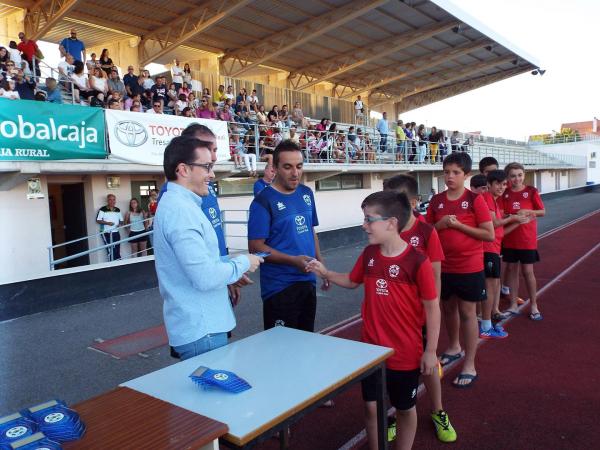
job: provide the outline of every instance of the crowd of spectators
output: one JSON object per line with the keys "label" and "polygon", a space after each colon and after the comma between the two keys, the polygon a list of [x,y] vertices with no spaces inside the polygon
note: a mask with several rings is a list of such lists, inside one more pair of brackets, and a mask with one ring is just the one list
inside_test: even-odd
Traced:
{"label": "crowd of spectators", "polygon": [[[27,39],[24,33],[19,33],[20,45],[13,41],[6,47],[0,47],[0,97],[63,103],[62,92],[71,93],[74,103],[86,106],[153,114],[170,114],[187,117],[221,120],[228,122],[232,160],[238,166],[244,166],[252,175],[256,175],[256,161],[261,160],[271,164],[273,150],[283,139],[292,139],[303,148],[308,162],[375,162],[384,154],[392,154],[393,160],[416,163],[438,163],[451,151],[468,151],[469,142],[458,142],[458,132],[452,133],[449,146],[447,135],[433,127],[427,133],[424,125],[399,120],[394,129],[390,125],[385,112],[373,131],[367,127],[339,126],[326,117],[317,122],[305,116],[300,103],[295,101],[293,107],[273,105],[268,111],[255,90],[249,92],[243,87],[236,93],[231,85],[220,85],[215,93],[193,81],[189,64],[180,65],[179,59],[174,60],[171,70],[171,82],[163,75],[152,77],[148,71],[129,65],[126,74],[121,76],[119,69],[113,62],[107,49],[103,49],[98,59],[96,53],[91,53],[88,60],[84,43],[77,38],[77,31],[71,28],[70,35],[60,42],[59,50],[63,59],[58,65],[56,78],[47,77],[44,86],[37,87],[34,74],[39,75],[38,61],[43,57],[35,42]],[[359,95],[354,103],[356,120],[362,118],[365,110],[362,100]]]}

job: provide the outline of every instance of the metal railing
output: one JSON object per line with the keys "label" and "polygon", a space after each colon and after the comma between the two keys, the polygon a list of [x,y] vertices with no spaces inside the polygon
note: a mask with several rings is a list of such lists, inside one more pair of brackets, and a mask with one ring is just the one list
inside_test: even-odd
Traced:
{"label": "metal railing", "polygon": [[543,145],[563,144],[567,143],[590,142],[596,142],[600,141],[600,135],[592,133],[588,133],[581,135],[577,134],[567,135],[562,134],[554,135],[543,136],[538,140],[530,140],[526,145],[533,147]]}
{"label": "metal railing", "polygon": [[[56,266],[94,253],[106,251],[108,258],[108,262],[126,259],[122,257],[114,259],[114,252],[115,246],[137,239],[148,236],[152,243],[150,236],[153,234],[153,230],[146,228],[146,231],[131,237],[123,238],[113,241],[113,232],[120,233],[121,230],[130,228],[132,224],[127,224],[108,231],[104,231],[62,243],[48,246],[49,264],[49,268],[51,271],[56,269]],[[90,249],[57,259],[54,259],[54,253],[56,249],[65,248],[76,243],[91,240],[95,240],[102,243]],[[127,258],[131,258],[135,257],[139,254],[152,250],[152,244],[143,250],[128,255]],[[151,224],[153,218],[148,218],[143,221],[144,224]]]}

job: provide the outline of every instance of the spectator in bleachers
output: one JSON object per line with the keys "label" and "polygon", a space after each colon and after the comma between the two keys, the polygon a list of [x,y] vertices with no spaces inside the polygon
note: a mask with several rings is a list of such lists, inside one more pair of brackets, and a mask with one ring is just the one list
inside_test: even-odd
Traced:
{"label": "spectator in bleachers", "polygon": [[247,97],[247,92],[245,88],[241,88],[240,91],[235,100],[236,100],[236,105],[243,101],[244,102],[246,102],[248,95]]}
{"label": "spectator in bleachers", "polygon": [[178,100],[178,94],[177,90],[176,85],[175,83],[171,83],[168,90],[167,91],[167,107],[174,110],[176,106],[176,104]]}
{"label": "spectator in bleachers", "polygon": [[110,77],[107,81],[108,92],[115,92],[113,91],[119,92],[121,98],[124,98],[127,94],[125,86],[123,82],[120,78],[117,70],[112,70],[110,73]]}
{"label": "spectator in bleachers", "polygon": [[259,124],[263,125],[267,125],[268,123],[268,116],[266,113],[264,105],[259,105],[257,110],[256,112],[256,116]]}
{"label": "spectator in bleachers", "polygon": [[[18,35],[20,42],[17,46],[17,50],[21,52],[22,58],[26,60],[29,66],[30,70],[34,71],[38,77],[40,75],[39,62],[39,55],[42,55],[36,42],[27,38],[24,32],[20,32]],[[35,69],[34,66],[34,57],[38,56],[35,60]]]}
{"label": "spectator in bleachers", "polygon": [[316,130],[323,132],[328,130],[330,122],[328,118],[322,118],[319,124],[316,125]]}
{"label": "spectator in bleachers", "polygon": [[107,99],[107,105],[110,100],[114,100],[118,102],[119,106],[119,107],[122,111],[124,108],[124,102],[120,92],[118,91],[111,91]]}
{"label": "spectator in bleachers", "polygon": [[189,106],[184,108],[181,114],[184,117],[188,118],[192,118],[197,117],[194,115],[194,111]]}
{"label": "spectator in bleachers", "polygon": [[59,79],[60,81],[69,80],[74,71],[74,60],[75,62],[73,55],[67,54],[64,60],[61,61],[58,65]]}
{"label": "spectator in bleachers", "polygon": [[224,90],[226,90],[225,89],[224,85],[219,85],[215,100],[218,102],[219,106],[223,106],[224,103],[227,98],[227,97]]}
{"label": "spectator in bleachers", "polygon": [[141,108],[141,96],[138,92],[136,94],[132,96],[128,96],[124,101],[124,109],[125,111],[129,111],[134,104],[137,103]]}
{"label": "spectator in bleachers", "polygon": [[125,87],[127,97],[132,97],[142,92],[142,88],[138,81],[138,76],[134,72],[134,68],[132,65],[128,65],[127,74],[124,75],[123,79],[123,83]]}
{"label": "spectator in bleachers", "polygon": [[0,84],[0,97],[9,99],[14,100],[18,100],[20,97],[19,93],[15,89],[15,81],[12,79],[4,79]]}
{"label": "spectator in bleachers", "polygon": [[248,101],[250,108],[253,108],[254,106],[258,107],[259,103],[259,100],[257,95],[257,91],[254,89],[251,94],[252,95],[248,96]]}
{"label": "spectator in bleachers", "polygon": [[283,123],[285,127],[289,127],[291,123],[291,118],[289,114],[288,107],[286,104],[284,104],[278,114],[279,116],[279,121]]}
{"label": "spectator in bleachers", "polygon": [[272,109],[271,109],[267,115],[268,123],[268,125],[277,123],[279,119],[279,110],[278,105],[273,105]]}
{"label": "spectator in bleachers", "polygon": [[24,76],[33,77],[33,72],[30,70],[28,65],[27,62],[23,61],[22,60],[21,67],[22,72],[23,70]]}
{"label": "spectator in bleachers", "polygon": [[108,109],[115,110],[122,110],[122,106],[119,100],[118,100],[114,98],[110,98],[107,103]]}
{"label": "spectator in bleachers", "polygon": [[183,111],[187,108],[190,112],[192,110],[191,109],[188,105],[188,101],[186,95],[184,94],[179,94],[178,100],[176,101],[174,111],[175,109],[175,115],[183,115]]}
{"label": "spectator in bleachers", "polygon": [[70,36],[62,40],[59,45],[59,50],[62,57],[66,57],[67,55],[71,55],[75,61],[86,62],[86,51],[85,46],[83,42],[77,38],[77,31],[73,27],[70,31]]}
{"label": "spectator in bleachers", "polygon": [[153,95],[152,90],[148,89],[143,92],[143,94],[140,99],[141,101],[142,107],[144,111],[146,111],[150,109],[152,109]]}
{"label": "spectator in bleachers", "polygon": [[151,90],[154,85],[155,85],[155,81],[151,78],[148,70],[143,70],[140,75],[138,79],[138,83],[141,85],[144,90]]}
{"label": "spectator in bleachers", "polygon": [[35,94],[36,83],[33,79],[28,76],[25,76],[22,69],[18,70],[15,81],[15,89],[19,94],[20,99],[29,100],[34,100]]}
{"label": "spectator in bleachers", "polygon": [[356,118],[362,118],[364,114],[364,106],[360,94],[354,102],[354,104],[355,114]]}
{"label": "spectator in bleachers", "polygon": [[289,136],[285,139],[288,139],[294,142],[299,145],[300,145],[300,136],[297,131],[297,128],[295,124],[292,124],[289,129]]}
{"label": "spectator in bleachers", "polygon": [[402,120],[398,120],[397,123],[396,130],[397,154],[396,158],[398,161],[407,160],[406,155],[406,142],[407,138],[406,134],[404,130],[404,124]]}
{"label": "spectator in bleachers", "polygon": [[95,57],[97,56],[95,52],[90,55],[90,59],[85,62],[85,66],[87,67],[88,71],[88,72],[92,70],[94,69],[92,68],[98,67],[100,64],[99,60]]}
{"label": "spectator in bleachers", "polygon": [[233,86],[231,85],[229,85],[225,94],[225,99],[229,99],[233,103],[234,99],[235,101],[235,96],[233,90]]}
{"label": "spectator in bleachers", "polygon": [[102,94],[103,99],[107,97],[108,91],[107,76],[105,71],[100,68],[95,68],[89,75],[89,84],[91,89],[95,92],[94,96],[98,97],[98,93]]}
{"label": "spectator in bleachers", "polygon": [[209,99],[203,97],[200,102],[200,107],[196,111],[196,117],[206,119],[216,119],[216,113],[209,102]]}
{"label": "spectator in bleachers", "polygon": [[16,67],[20,67],[22,62],[22,60],[21,51],[17,49],[17,44],[14,40],[9,42],[8,52],[10,56],[10,60],[14,62]]}
{"label": "spectator in bleachers", "polygon": [[307,121],[304,116],[303,110],[302,110],[299,102],[295,102],[292,112],[291,120],[299,127],[304,129],[307,128]]}
{"label": "spectator in bleachers", "polygon": [[437,130],[436,126],[433,126],[430,133],[428,137],[430,152],[430,162],[433,164],[438,161],[438,157],[439,145],[444,142],[444,137],[443,132]]}
{"label": "spectator in bleachers", "polygon": [[187,98],[192,92],[188,83],[184,81],[181,87],[178,91],[178,95],[184,94],[186,97]]}
{"label": "spectator in bleachers", "polygon": [[183,84],[183,71],[179,65],[179,60],[175,59],[174,62],[173,66],[171,67],[172,81],[175,85],[175,91],[178,93],[181,88]]}
{"label": "spectator in bleachers", "polygon": [[200,99],[197,99],[194,93],[190,92],[187,96],[188,105],[192,110],[196,111],[200,106]]}
{"label": "spectator in bleachers", "polygon": [[212,96],[209,88],[204,88],[202,92],[202,97],[203,97],[207,99],[209,104],[212,104]]}
{"label": "spectator in bleachers", "polygon": [[192,83],[193,79],[191,69],[189,63],[185,63],[184,65],[183,74],[183,82],[187,84],[190,89],[192,88]]}
{"label": "spectator in bleachers", "polygon": [[47,97],[47,96],[46,92],[42,90],[37,90],[39,91],[36,91],[34,96],[34,100],[37,101],[45,102]]}
{"label": "spectator in bleachers", "polygon": [[152,108],[149,108],[146,112],[146,113],[151,114],[163,114],[163,102],[159,99],[160,100],[153,101],[152,104]]}
{"label": "spectator in bleachers", "polygon": [[10,55],[8,51],[5,47],[1,46],[0,47],[0,71],[6,72],[6,63],[11,60],[10,59]]}
{"label": "spectator in bleachers", "polygon": [[51,77],[47,77],[45,83],[46,101],[51,103],[58,104],[62,104],[62,96],[60,90],[57,86],[57,80]]}
{"label": "spectator in bleachers", "polygon": [[136,103],[134,102],[130,108],[129,111],[134,112],[143,112],[142,106],[140,102]]}
{"label": "spectator in bleachers", "polygon": [[102,50],[99,60],[100,66],[101,68],[106,74],[108,76],[112,70],[113,66],[113,62],[111,58],[109,56],[109,52],[106,48]]}
{"label": "spectator in bleachers", "polygon": [[168,89],[165,83],[165,77],[156,77],[156,83],[152,86],[151,90],[153,97],[153,102],[159,101],[163,104],[163,108],[168,105],[169,98],[167,93]]}
{"label": "spectator in bleachers", "polygon": [[217,116],[218,120],[229,122],[233,121],[233,118],[228,104],[225,104],[221,110],[217,113]]}
{"label": "spectator in bleachers", "polygon": [[453,132],[450,139],[451,147],[451,149],[453,153],[459,151],[459,146],[460,144],[458,134],[459,136],[459,132],[457,131],[453,131]]}
{"label": "spectator in bleachers", "polygon": [[379,153],[383,153],[387,152],[387,138],[389,131],[389,126],[387,120],[387,113],[383,112],[382,118],[377,122],[376,128],[380,135],[380,140]]}
{"label": "spectator in bleachers", "polygon": [[427,154],[427,137],[425,127],[423,124],[420,124],[417,130],[415,138],[417,142],[418,148],[417,157],[418,163],[423,163]]}
{"label": "spectator in bleachers", "polygon": [[89,77],[84,73],[84,64],[80,62],[76,62],[74,65],[74,71],[71,76],[71,80],[73,83],[73,90],[74,100],[76,103],[85,104],[85,100],[88,100],[91,96],[95,95],[89,81]]}

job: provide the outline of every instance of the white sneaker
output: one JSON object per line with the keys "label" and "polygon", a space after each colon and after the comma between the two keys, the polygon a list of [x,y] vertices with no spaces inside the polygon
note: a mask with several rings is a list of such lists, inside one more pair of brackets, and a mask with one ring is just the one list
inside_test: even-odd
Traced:
{"label": "white sneaker", "polygon": [[502,285],[501,290],[502,295],[506,295],[506,296],[510,295],[510,290],[508,286],[503,286]]}

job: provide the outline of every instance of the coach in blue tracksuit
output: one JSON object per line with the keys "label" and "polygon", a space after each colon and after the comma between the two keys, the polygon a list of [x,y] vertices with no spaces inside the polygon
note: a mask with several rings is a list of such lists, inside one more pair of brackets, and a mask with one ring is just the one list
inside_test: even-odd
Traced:
{"label": "coach in blue tracksuit", "polygon": [[[269,252],[270,256],[266,257],[260,271],[261,291],[263,302],[263,316],[265,329],[280,325],[313,332],[316,310],[316,279],[314,274],[305,272],[305,264],[313,258],[321,260],[318,240],[314,227],[319,225],[312,189],[300,183],[303,170],[303,155],[298,145],[289,139],[280,143],[276,148],[273,155],[273,164],[276,174],[273,183],[262,190],[255,198],[250,207],[248,230],[249,249],[251,253],[260,252]],[[328,288],[328,283],[325,279],[323,287]]]}

